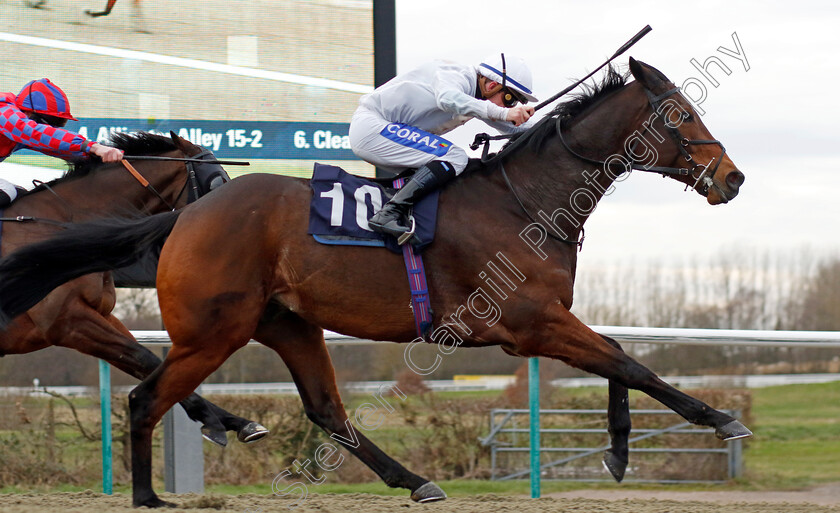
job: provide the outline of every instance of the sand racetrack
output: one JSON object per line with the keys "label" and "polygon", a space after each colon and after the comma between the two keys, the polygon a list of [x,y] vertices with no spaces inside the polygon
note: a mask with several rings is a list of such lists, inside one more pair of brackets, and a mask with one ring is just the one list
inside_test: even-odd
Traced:
{"label": "sand racetrack", "polygon": [[[484,495],[464,498],[451,498],[442,502],[423,504],[414,503],[407,497],[392,497],[364,494],[312,494],[297,506],[293,500],[268,495],[248,494],[236,496],[211,495],[207,496],[162,494],[161,497],[178,503],[178,511],[240,513],[261,513],[291,511],[306,513],[346,513],[350,511],[375,512],[414,511],[420,513],[442,513],[446,512],[469,513],[501,512],[506,513],[568,512],[684,513],[805,513],[840,512],[840,483],[797,492],[684,492],[621,490],[600,491],[588,490],[561,493],[536,500],[521,496]],[[131,507],[130,496],[123,494],[108,496],[89,491],[76,493],[24,494],[0,495],[0,513],[109,513],[139,511]]]}

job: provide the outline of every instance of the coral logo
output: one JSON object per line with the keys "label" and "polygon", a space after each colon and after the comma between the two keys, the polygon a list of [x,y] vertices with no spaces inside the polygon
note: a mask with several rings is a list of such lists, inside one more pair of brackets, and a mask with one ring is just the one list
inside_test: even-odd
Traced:
{"label": "coral logo", "polygon": [[439,157],[445,155],[453,144],[447,140],[418,128],[400,123],[390,123],[379,133],[384,137],[397,143],[403,146],[419,150]]}

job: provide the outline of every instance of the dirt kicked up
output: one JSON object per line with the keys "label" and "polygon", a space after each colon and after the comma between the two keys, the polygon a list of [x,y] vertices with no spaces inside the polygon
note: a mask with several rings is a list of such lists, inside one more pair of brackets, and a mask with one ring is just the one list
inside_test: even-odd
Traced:
{"label": "dirt kicked up", "polygon": [[[597,499],[581,497],[554,497],[535,499],[519,496],[484,495],[464,498],[459,497],[436,503],[418,504],[405,497],[391,497],[363,494],[314,494],[295,506],[294,501],[270,495],[249,494],[236,496],[209,495],[203,496],[161,494],[163,499],[178,503],[178,511],[203,512],[216,511],[224,513],[260,513],[293,511],[297,513],[345,513],[349,511],[380,512],[411,511],[419,513],[482,513],[493,512],[516,513],[570,512],[591,513],[776,513],[819,513],[840,512],[840,503],[828,504],[820,500],[821,504],[801,502],[806,496],[793,496],[792,502],[751,502],[760,495],[746,496],[742,502],[729,502],[725,500],[687,500],[681,496],[677,500],[648,498],[625,499],[614,495],[608,499]],[[123,493],[110,496],[89,491],[76,493],[26,494],[0,494],[0,513],[100,513],[137,512],[131,506],[131,498]],[[632,496],[637,497],[643,492],[636,491]],[[658,496],[660,492],[652,492],[651,497]]]}

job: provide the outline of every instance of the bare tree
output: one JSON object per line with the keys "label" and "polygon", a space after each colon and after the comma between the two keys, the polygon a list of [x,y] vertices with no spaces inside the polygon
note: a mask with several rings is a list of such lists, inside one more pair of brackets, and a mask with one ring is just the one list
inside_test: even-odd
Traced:
{"label": "bare tree", "polygon": [[130,329],[140,330],[145,329],[161,329],[162,325],[156,291],[155,289],[139,288],[118,288],[116,294],[116,303],[113,313],[118,318]]}

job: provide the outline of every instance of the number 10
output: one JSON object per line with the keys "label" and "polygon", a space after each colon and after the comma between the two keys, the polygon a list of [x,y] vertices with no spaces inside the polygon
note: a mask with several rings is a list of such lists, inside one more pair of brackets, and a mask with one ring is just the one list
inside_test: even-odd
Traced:
{"label": "number 10", "polygon": [[[366,197],[369,196],[373,209],[373,213],[379,211],[382,206],[382,199],[381,190],[374,186],[368,185],[364,185],[357,188],[354,193],[354,198],[356,202],[356,223],[361,229],[372,232],[373,230],[369,227],[368,220],[369,215]],[[344,195],[341,183],[335,182],[331,190],[321,193],[320,197],[330,198],[332,201],[330,220],[330,226],[342,226],[344,206]]]}

